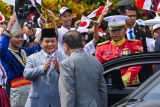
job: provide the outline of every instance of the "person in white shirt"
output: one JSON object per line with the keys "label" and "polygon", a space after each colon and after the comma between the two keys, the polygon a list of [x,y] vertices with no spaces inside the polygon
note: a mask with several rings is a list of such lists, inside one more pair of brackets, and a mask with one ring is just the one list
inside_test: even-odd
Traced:
{"label": "person in white shirt", "polygon": [[[62,7],[59,11],[59,17],[62,25],[59,29],[58,27],[58,50],[62,50],[60,51],[64,52],[63,46],[63,42],[62,39],[65,33],[66,33],[71,30],[76,30],[73,28],[71,28],[72,22],[72,12],[69,8],[65,7]],[[104,14],[101,14],[98,19],[97,22],[99,24],[102,22],[103,18],[106,13],[108,13],[108,10],[107,10],[103,12]],[[89,29],[87,29],[87,33],[89,34],[94,33],[94,27],[93,27]]]}
{"label": "person in white shirt", "polygon": [[[155,40],[152,36],[152,38],[146,37],[146,43],[148,51],[149,52],[154,52],[155,50]],[[140,29],[146,33],[145,24],[143,20],[139,19],[135,21],[137,22],[136,23],[139,25],[139,29]]]}
{"label": "person in white shirt", "polygon": [[63,35],[69,31],[70,29],[71,31],[72,17],[72,12],[69,8],[65,7],[62,7],[59,11],[59,17],[62,25],[59,29],[58,27],[58,50],[60,50],[64,52],[62,42]]}
{"label": "person in white shirt", "polygon": [[84,31],[85,32],[80,32],[82,35],[83,47],[84,45],[83,49],[84,51],[90,54],[94,54],[96,50],[96,47],[95,46],[97,42],[99,39],[98,29],[99,25],[98,22],[94,21],[93,23],[94,29],[94,34],[93,38],[90,42],[86,43],[85,40],[85,35],[88,33]]}

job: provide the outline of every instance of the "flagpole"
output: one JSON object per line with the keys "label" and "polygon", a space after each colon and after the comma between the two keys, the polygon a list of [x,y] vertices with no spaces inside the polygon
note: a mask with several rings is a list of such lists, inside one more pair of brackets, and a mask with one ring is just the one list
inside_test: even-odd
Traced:
{"label": "flagpole", "polygon": [[35,7],[36,9],[39,14],[41,14],[38,8],[37,7],[36,5]]}
{"label": "flagpole", "polygon": [[107,7],[106,6],[105,12],[107,8],[108,9],[109,7],[109,0],[107,0]]}
{"label": "flagpole", "polygon": [[[105,4],[104,9],[106,11],[106,9],[109,9],[109,7],[111,4],[110,4],[109,0],[107,0],[107,2],[106,2],[107,4]],[[83,20],[80,21],[83,22],[85,19],[90,19],[92,23],[94,21],[87,16],[85,16],[85,18]],[[108,5],[106,6],[106,5]]]}
{"label": "flagpole", "polygon": [[13,8],[13,13],[15,13],[15,5]]}

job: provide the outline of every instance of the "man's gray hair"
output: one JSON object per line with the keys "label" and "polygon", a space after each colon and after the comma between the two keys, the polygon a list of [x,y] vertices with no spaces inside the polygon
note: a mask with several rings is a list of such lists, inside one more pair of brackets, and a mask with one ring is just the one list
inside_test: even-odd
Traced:
{"label": "man's gray hair", "polygon": [[82,37],[81,33],[75,30],[72,30],[68,32],[64,35],[63,39],[63,43],[65,43],[72,49],[83,48]]}

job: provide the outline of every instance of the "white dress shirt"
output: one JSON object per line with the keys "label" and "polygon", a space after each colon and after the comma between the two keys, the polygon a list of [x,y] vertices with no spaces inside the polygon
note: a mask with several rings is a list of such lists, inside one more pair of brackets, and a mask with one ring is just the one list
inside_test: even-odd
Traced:
{"label": "white dress shirt", "polygon": [[62,41],[64,34],[68,32],[70,29],[68,29],[63,26],[60,27],[62,28],[58,28],[58,50],[62,51],[64,53],[63,45],[63,41]]}
{"label": "white dress shirt", "polygon": [[83,50],[88,53],[90,54],[94,54],[96,50],[95,46],[93,42],[93,40],[89,42],[84,46]]}
{"label": "white dress shirt", "polygon": [[[72,30],[72,28],[68,29],[63,26],[60,27],[62,28],[58,28],[58,50],[62,52],[63,53],[65,53],[63,47],[63,41],[62,41],[64,34],[71,30]],[[91,41],[85,45],[83,49],[84,49],[84,51],[90,54],[94,54],[95,52],[95,47],[93,41]],[[87,28],[86,30],[88,30]]]}
{"label": "white dress shirt", "polygon": [[[4,69],[1,64],[1,61],[0,63],[0,68],[1,66],[0,70],[0,85],[4,85],[4,83],[6,83],[7,78],[3,78],[2,79],[3,75],[5,75],[7,74],[3,74],[3,71],[1,69],[5,70]],[[6,72],[4,72],[4,73],[5,73]],[[7,76],[5,76],[5,77],[6,77]]]}
{"label": "white dress shirt", "polygon": [[135,39],[134,30],[134,28],[131,29],[127,28],[126,35],[127,35],[127,39],[130,40],[131,40],[129,32],[130,30],[134,31],[132,33],[134,39]]}
{"label": "white dress shirt", "polygon": [[[51,54],[49,54],[43,51],[44,56],[45,54],[46,59],[51,58],[52,61],[53,61],[56,56],[56,52],[55,52]],[[53,68],[54,70],[54,66],[53,62],[51,62],[51,64],[48,70],[47,74],[50,80],[52,77],[53,77],[51,73],[52,71]],[[49,80],[48,79],[48,81],[49,81]],[[48,84],[49,84],[49,83],[48,82]]]}
{"label": "white dress shirt", "polygon": [[47,59],[48,57],[48,55],[51,55],[54,59],[56,52],[52,53],[53,54],[49,54],[45,52],[43,50],[43,53]]}
{"label": "white dress shirt", "polygon": [[155,41],[157,41],[153,38],[147,38],[146,36],[146,43],[148,51],[149,52],[155,52]]}

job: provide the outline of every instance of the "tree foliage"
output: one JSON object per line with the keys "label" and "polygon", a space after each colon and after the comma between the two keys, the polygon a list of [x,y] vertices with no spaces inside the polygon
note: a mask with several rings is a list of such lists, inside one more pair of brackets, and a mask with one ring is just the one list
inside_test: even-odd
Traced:
{"label": "tree foliage", "polygon": [[[76,20],[80,19],[82,15],[87,15],[92,12],[92,11],[96,9],[101,5],[105,5],[105,2],[108,0],[42,0],[42,5],[43,7],[53,11],[55,13],[56,19],[57,21],[58,19],[58,11],[61,7],[65,6],[71,9],[73,13],[73,19]],[[8,19],[11,14],[11,7],[7,4],[5,3],[1,0],[0,1],[0,12]],[[116,9],[118,7],[117,4],[118,0],[110,0],[111,3],[112,1],[112,9]],[[45,13],[44,9],[41,10]]]}
{"label": "tree foliage", "polygon": [[5,17],[6,19],[10,19],[9,18],[11,14],[11,9],[10,5],[9,5],[5,3],[1,0],[0,1],[0,13],[2,13]]}
{"label": "tree foliage", "polygon": [[[96,9],[101,5],[105,5],[106,0],[43,0],[42,3],[42,5],[46,8],[51,10],[54,11],[55,15],[58,16],[58,11],[61,7],[65,6],[71,9],[73,13],[73,17],[76,19],[80,19],[82,15],[87,15],[92,12],[92,11]],[[115,9],[117,8],[117,0],[109,0],[112,2],[113,6],[112,5],[113,9]]]}

